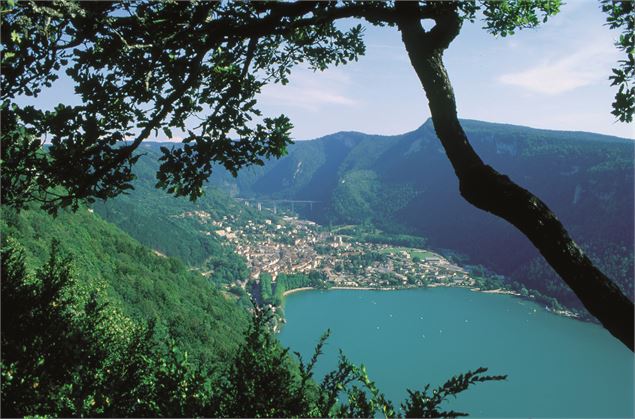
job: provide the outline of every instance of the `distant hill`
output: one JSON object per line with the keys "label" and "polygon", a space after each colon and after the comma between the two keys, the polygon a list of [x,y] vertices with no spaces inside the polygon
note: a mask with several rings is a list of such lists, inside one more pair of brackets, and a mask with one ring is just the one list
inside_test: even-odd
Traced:
{"label": "distant hill", "polygon": [[[319,201],[312,209],[301,205],[296,208],[301,214],[324,224],[371,223],[385,230],[422,235],[435,249],[446,249],[466,263],[480,264],[575,306],[579,304],[576,298],[543,261],[527,239],[504,221],[471,206],[460,197],[456,178],[434,131],[430,120],[417,130],[398,136],[378,136],[352,132],[342,132],[311,141],[299,141],[290,147],[288,157],[267,162],[264,167],[243,170],[235,180],[226,173],[212,175],[215,184],[237,190],[242,196]],[[464,127],[474,147],[486,162],[544,200],[555,212],[572,235],[609,276],[616,279],[624,290],[633,298],[633,171],[634,141],[591,133],[542,130],[518,126],[463,120]]]}

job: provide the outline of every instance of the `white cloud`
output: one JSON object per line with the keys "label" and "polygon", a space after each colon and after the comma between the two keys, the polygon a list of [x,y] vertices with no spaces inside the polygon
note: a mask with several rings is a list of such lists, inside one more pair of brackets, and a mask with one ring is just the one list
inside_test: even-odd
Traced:
{"label": "white cloud", "polygon": [[315,73],[307,69],[296,69],[292,74],[289,85],[266,85],[261,94],[261,100],[272,104],[298,107],[310,111],[318,111],[326,106],[342,106],[351,107],[360,104],[357,100],[347,96],[346,92],[350,89],[351,81],[347,75],[337,69]]}
{"label": "white cloud", "polygon": [[545,61],[538,65],[522,71],[499,76],[498,81],[502,83],[519,87],[537,93],[555,95],[600,82],[605,84],[611,67],[616,61],[617,53],[614,48],[607,48],[608,42],[588,44],[574,52],[556,59]]}

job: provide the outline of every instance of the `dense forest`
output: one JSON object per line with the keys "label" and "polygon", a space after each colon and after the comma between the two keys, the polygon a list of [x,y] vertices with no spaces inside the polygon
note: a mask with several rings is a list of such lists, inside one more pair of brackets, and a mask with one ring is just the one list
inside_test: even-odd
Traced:
{"label": "dense forest", "polygon": [[272,280],[271,274],[264,272],[259,275],[259,280],[258,284],[252,284],[255,288],[257,285],[257,290],[263,303],[272,305],[279,309],[283,306],[285,291],[307,287],[318,288],[318,289],[328,287],[326,275],[322,272],[318,272],[314,271],[307,274],[301,273],[282,273],[277,276],[275,283]]}
{"label": "dense forest", "polygon": [[[311,141],[301,141],[291,146],[287,157],[270,161],[263,167],[242,171],[235,182],[228,176],[217,179],[219,185],[230,185],[246,196],[315,200],[322,203],[310,209],[302,207],[298,209],[302,215],[325,224],[347,223],[373,225],[392,233],[419,236],[429,246],[464,263],[482,265],[526,286],[558,299],[570,307],[581,308],[578,299],[545,262],[528,240],[513,228],[494,216],[478,210],[464,201],[459,194],[457,181],[434,132],[430,120],[415,131],[397,136],[375,136],[352,132],[342,132]],[[536,191],[562,219],[574,238],[607,274],[616,280],[628,296],[633,296],[633,143],[629,140],[590,133],[553,131],[467,120],[462,122],[476,149],[488,163],[500,169],[526,188]]]}
{"label": "dense forest", "polygon": [[188,271],[188,266],[178,259],[159,256],[116,227],[84,208],[76,213],[62,212],[55,218],[39,210],[22,211],[18,215],[11,209],[3,208],[1,235],[18,241],[23,248],[27,265],[33,267],[41,265],[47,260],[51,243],[56,239],[59,243],[59,250],[72,255],[79,282],[88,288],[98,290],[109,303],[134,319],[154,323],[157,331],[172,337],[193,359],[208,363],[221,359],[234,352],[242,338],[242,333],[247,327],[248,317],[244,310],[234,300],[216,290],[213,285],[199,274]]}

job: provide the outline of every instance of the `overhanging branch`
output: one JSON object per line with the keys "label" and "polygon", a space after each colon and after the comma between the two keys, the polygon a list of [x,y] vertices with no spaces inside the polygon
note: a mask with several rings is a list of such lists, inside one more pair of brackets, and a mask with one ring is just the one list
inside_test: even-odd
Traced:
{"label": "overhanging branch", "polygon": [[[438,48],[431,48],[430,39],[419,23],[407,13],[408,5],[398,7],[403,11],[398,25],[412,64],[427,95],[435,129],[459,180],[461,195],[474,206],[503,218],[521,231],[534,245],[548,262],[579,298],[589,312],[599,320],[607,330],[632,350],[634,349],[634,305],[609,278],[596,268],[569,235],[565,228],[544,202],[503,175],[483,163],[470,144],[457,116],[456,105],[452,87],[442,60],[443,51],[460,30],[453,17],[443,17],[436,21],[439,28],[439,43],[435,44]],[[443,24],[450,25],[445,31]]]}

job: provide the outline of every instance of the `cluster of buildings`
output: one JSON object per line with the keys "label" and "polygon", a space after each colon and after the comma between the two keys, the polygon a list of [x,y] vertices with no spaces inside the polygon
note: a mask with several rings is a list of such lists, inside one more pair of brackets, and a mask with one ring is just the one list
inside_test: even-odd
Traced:
{"label": "cluster of buildings", "polygon": [[252,220],[238,224],[231,216],[212,223],[214,230],[205,234],[216,234],[227,239],[231,243],[238,254],[244,257],[250,270],[251,279],[257,280],[262,272],[268,272],[274,279],[281,273],[306,273],[317,271],[325,273],[331,286],[343,287],[396,288],[426,286],[456,286],[475,287],[475,281],[464,269],[451,263],[440,255],[429,252],[380,244],[359,242],[348,236],[336,234],[310,221],[288,216],[277,217],[259,222]]}
{"label": "cluster of buildings", "polygon": [[236,253],[244,257],[250,269],[252,278],[257,279],[261,272],[267,272],[275,279],[279,273],[307,273],[319,269],[322,258],[315,250],[316,246],[328,240],[330,234],[322,231],[316,223],[287,216],[283,216],[275,220],[265,219],[263,224],[250,220],[243,226],[238,228],[230,226],[231,220],[217,223],[215,233],[228,239],[234,246]]}

